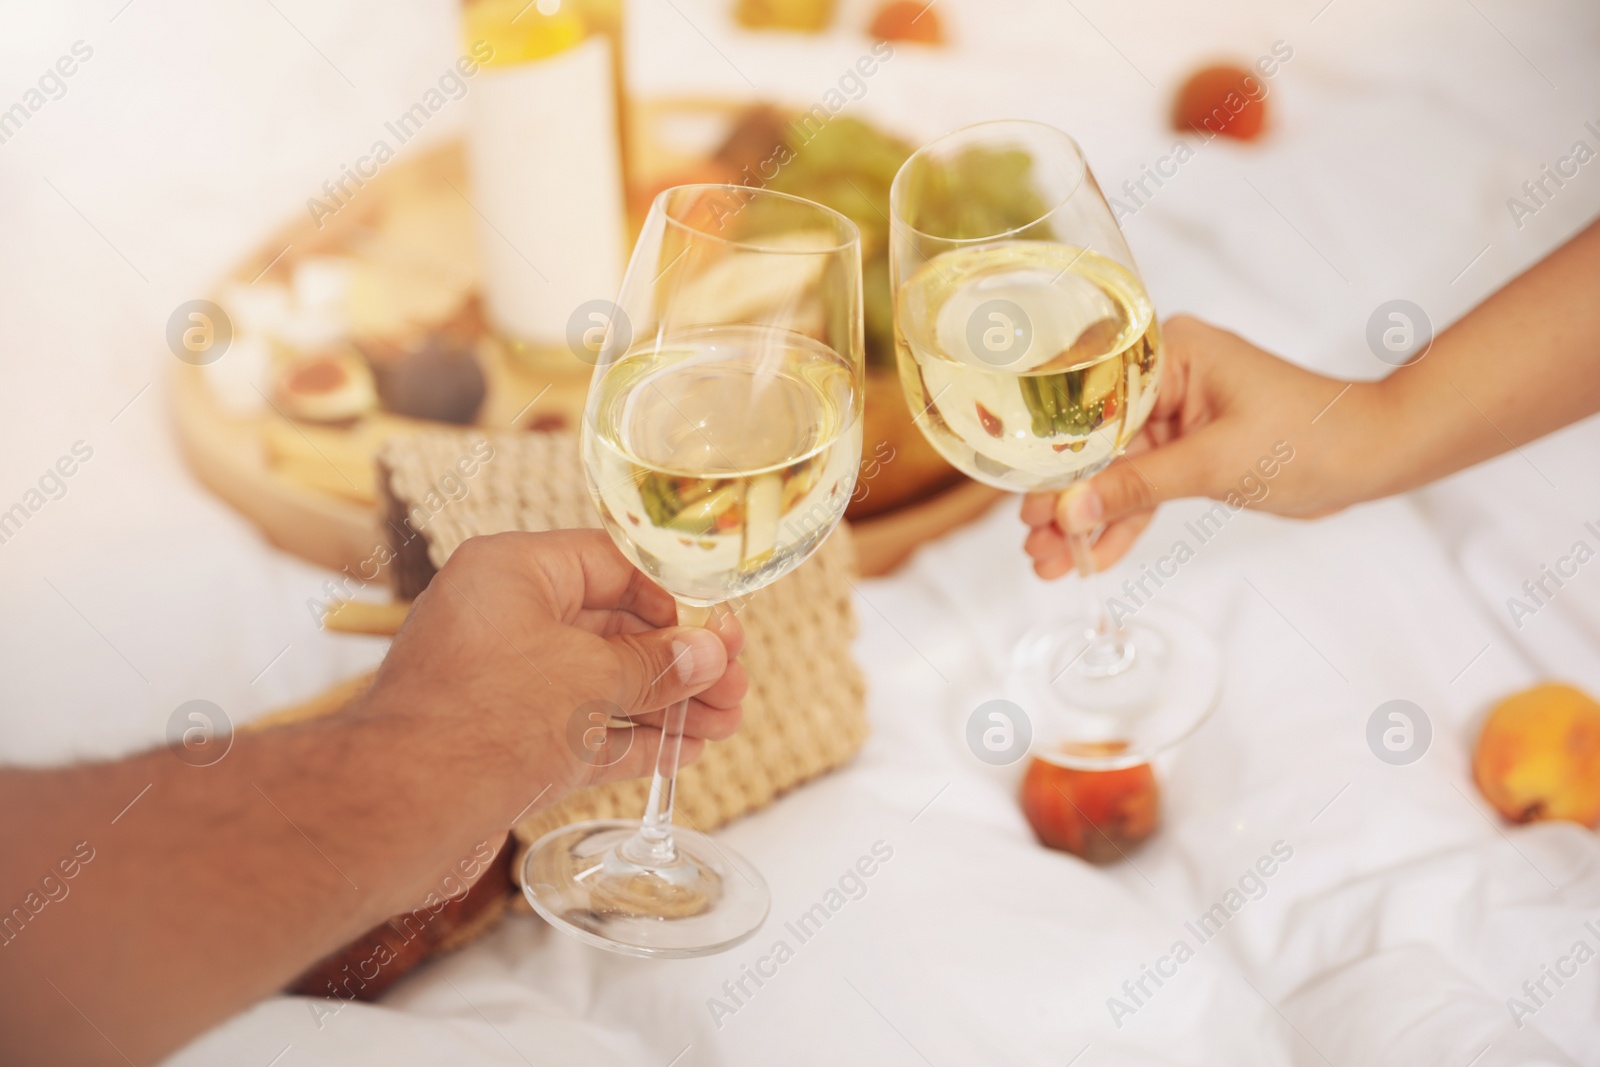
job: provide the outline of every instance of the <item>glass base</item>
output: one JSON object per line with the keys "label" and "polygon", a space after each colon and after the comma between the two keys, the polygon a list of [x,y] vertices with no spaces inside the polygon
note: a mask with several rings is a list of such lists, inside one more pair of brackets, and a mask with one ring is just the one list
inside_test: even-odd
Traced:
{"label": "glass base", "polygon": [[1034,754],[1048,761],[1079,769],[1104,770],[1141,764],[1190,735],[1213,710],[1222,685],[1220,648],[1199,623],[1184,613],[1162,605],[1147,604],[1110,637],[1098,638],[1089,619],[1044,624],[1026,634],[1016,649],[1014,663],[1018,702],[1033,719]]}
{"label": "glass base", "polygon": [[686,958],[719,953],[742,943],[759,929],[770,910],[770,894],[759,872],[745,859],[705,835],[674,827],[670,849],[641,838],[639,821],[598,820],[561,827],[538,839],[524,859],[519,872],[523,893],[535,910],[554,926],[591,945],[627,955],[664,958]]}

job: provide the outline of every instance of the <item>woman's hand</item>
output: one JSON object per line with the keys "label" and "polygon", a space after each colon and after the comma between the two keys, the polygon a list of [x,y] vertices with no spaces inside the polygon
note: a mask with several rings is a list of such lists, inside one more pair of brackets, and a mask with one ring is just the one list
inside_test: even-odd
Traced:
{"label": "woman's hand", "polygon": [[1054,579],[1074,568],[1066,533],[1104,528],[1092,552],[1097,569],[1107,567],[1123,556],[1151,520],[1158,503],[1199,495],[1285,515],[1309,518],[1334,512],[1361,498],[1359,449],[1366,447],[1385,425],[1378,415],[1374,384],[1345,383],[1318,375],[1277,358],[1233,334],[1187,316],[1175,316],[1164,325],[1165,355],[1155,408],[1124,456],[1086,483],[1062,493],[1031,493],[1023,500],[1022,519],[1031,528],[1024,546],[1041,578]]}
{"label": "woman's hand", "polygon": [[1597,220],[1443,332],[1415,359],[1376,382],[1344,383],[1295,367],[1230,333],[1182,315],[1165,324],[1165,359],[1156,408],[1126,455],[1088,482],[1063,494],[1032,494],[1023,502],[1023,520],[1032,528],[1025,545],[1041,577],[1056,578],[1073,567],[1064,532],[1105,528],[1094,550],[1095,565],[1103,568],[1120,558],[1149,522],[1158,503],[1201,495],[1292,517],[1316,518],[1355,503],[1417,488],[1600,411],[1600,382],[1594,338],[1600,331],[1600,227]]}

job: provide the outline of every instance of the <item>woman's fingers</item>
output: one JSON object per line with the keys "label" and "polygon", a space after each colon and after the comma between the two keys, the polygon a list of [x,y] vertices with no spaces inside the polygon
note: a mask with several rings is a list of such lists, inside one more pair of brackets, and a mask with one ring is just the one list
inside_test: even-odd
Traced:
{"label": "woman's fingers", "polygon": [[1061,577],[1074,569],[1074,563],[1070,552],[1064,552],[1048,559],[1035,561],[1034,566],[1035,573],[1041,578],[1048,580],[1053,580]]}
{"label": "woman's fingers", "polygon": [[[1057,525],[1034,527],[1025,539],[1024,550],[1033,561],[1036,574],[1049,580],[1073,570],[1074,562],[1069,541]],[[1105,527],[1093,544],[1091,553],[1097,570],[1108,569],[1125,555],[1153,518],[1154,511],[1145,511],[1114,522]]]}
{"label": "woman's fingers", "polygon": [[1030,527],[1048,526],[1054,522],[1056,503],[1061,493],[1053,491],[1028,493],[1024,496],[1021,507],[1021,517],[1023,522]]}
{"label": "woman's fingers", "polygon": [[1153,519],[1155,511],[1145,511],[1114,522],[1106,526],[1093,546],[1092,556],[1097,570],[1107,570],[1123,557]]}
{"label": "woman's fingers", "polygon": [[1070,547],[1065,536],[1058,527],[1051,524],[1032,528],[1024,542],[1024,551],[1036,564],[1045,562],[1070,553]]}

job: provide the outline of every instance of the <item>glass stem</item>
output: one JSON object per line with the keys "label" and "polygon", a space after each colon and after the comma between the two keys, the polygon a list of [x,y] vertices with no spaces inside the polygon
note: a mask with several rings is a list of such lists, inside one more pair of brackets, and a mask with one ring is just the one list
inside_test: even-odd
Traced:
{"label": "glass stem", "polygon": [[1092,550],[1093,542],[1100,532],[1098,528],[1093,532],[1069,533],[1068,538],[1075,565],[1090,602],[1090,627],[1086,634],[1088,645],[1079,657],[1078,668],[1089,677],[1102,678],[1119,674],[1132,665],[1135,649],[1128,634],[1117,626],[1111,616],[1107,602],[1102,595],[1102,581],[1093,560]]}
{"label": "glass stem", "polygon": [[[662,739],[651,783],[646,809],[638,833],[622,846],[628,860],[647,866],[665,866],[676,862],[677,855],[673,840],[673,798],[688,700],[684,699],[665,709],[662,726]],[[677,619],[680,626],[705,626],[710,620],[712,609],[688,604],[681,601],[677,605]]]}

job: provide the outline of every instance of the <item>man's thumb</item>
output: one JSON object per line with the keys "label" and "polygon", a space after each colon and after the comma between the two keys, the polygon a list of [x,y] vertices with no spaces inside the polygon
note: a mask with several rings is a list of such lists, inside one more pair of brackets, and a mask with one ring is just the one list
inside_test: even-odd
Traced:
{"label": "man's thumb", "polygon": [[1088,532],[1121,519],[1147,511],[1166,501],[1207,494],[1210,472],[1198,457],[1194,438],[1188,437],[1134,456],[1123,456],[1089,481],[1069,488],[1057,502],[1057,524],[1068,533]]}
{"label": "man's thumb", "polygon": [[660,709],[703,690],[721,677],[727,667],[727,651],[721,640],[709,630],[692,627],[673,627],[609,638],[621,668],[619,701],[625,714],[636,714]]}

